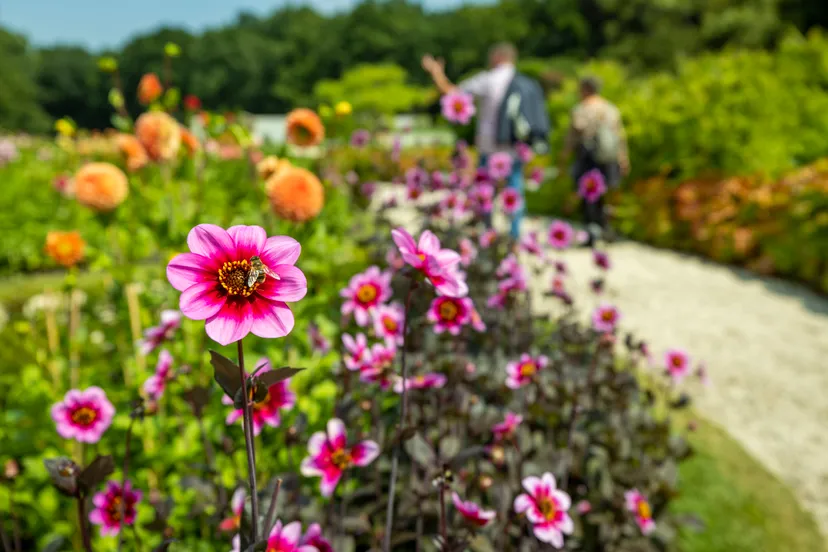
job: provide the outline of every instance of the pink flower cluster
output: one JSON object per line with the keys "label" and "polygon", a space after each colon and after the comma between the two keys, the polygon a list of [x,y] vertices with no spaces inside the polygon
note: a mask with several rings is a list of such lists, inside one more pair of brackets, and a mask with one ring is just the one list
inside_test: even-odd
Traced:
{"label": "pink flower cluster", "polygon": [[417,242],[404,228],[398,228],[392,231],[392,236],[405,262],[424,275],[440,295],[451,297],[465,297],[468,292],[468,287],[465,281],[465,275],[457,268],[461,258],[458,253],[452,250],[442,248],[439,239],[429,230],[424,231]]}
{"label": "pink flower cluster", "polygon": [[167,384],[172,378],[171,370],[173,361],[172,355],[165,349],[160,352],[154,373],[145,381],[142,388],[144,393],[148,400],[153,401],[158,401],[163,394]]}
{"label": "pink flower cluster", "polygon": [[326,431],[315,432],[308,441],[308,448],[309,456],[302,461],[301,468],[302,474],[308,477],[321,477],[320,490],[323,496],[328,497],[332,495],[345,470],[353,466],[363,467],[369,465],[379,455],[380,449],[376,442],[368,440],[349,446],[347,442],[347,435],[345,424],[339,419],[335,418],[328,421]]}
{"label": "pink flower cluster", "polygon": [[143,339],[140,344],[141,353],[146,356],[159,347],[162,343],[171,339],[180,326],[181,320],[181,312],[176,310],[163,310],[160,316],[160,325],[155,327],[150,327],[145,331]]}
{"label": "pink flower cluster", "polygon": [[500,279],[498,283],[497,292],[487,300],[487,305],[491,308],[504,309],[508,301],[514,294],[523,292],[527,290],[527,278],[524,269],[514,255],[509,255],[501,262],[496,271],[496,276]]}
{"label": "pink flower cluster", "polygon": [[360,326],[367,326],[371,321],[373,315],[378,306],[386,302],[392,295],[390,284],[391,276],[390,272],[382,272],[377,266],[372,266],[365,271],[352,277],[348,285],[340,291],[340,296],[346,300],[342,303],[341,311],[343,315],[353,314],[355,321]]}

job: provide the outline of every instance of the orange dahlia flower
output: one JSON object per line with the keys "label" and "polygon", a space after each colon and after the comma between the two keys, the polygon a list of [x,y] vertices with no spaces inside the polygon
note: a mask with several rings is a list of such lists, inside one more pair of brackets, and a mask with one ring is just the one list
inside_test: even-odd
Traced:
{"label": "orange dahlia flower", "polygon": [[275,173],[266,183],[266,192],[275,213],[282,218],[296,222],[302,222],[310,220],[316,217],[324,206],[324,189],[316,175],[304,168],[290,166]]}
{"label": "orange dahlia flower", "polygon": [[266,181],[276,174],[283,170],[292,166],[289,160],[285,159],[280,159],[274,156],[268,156],[257,163],[256,169],[258,174],[261,179]]}
{"label": "orange dahlia flower", "polygon": [[58,231],[50,231],[47,235],[44,250],[49,257],[62,266],[69,267],[73,266],[83,259],[86,244],[77,231],[66,232]]}
{"label": "orange dahlia flower", "polygon": [[146,150],[150,158],[157,161],[165,161],[175,158],[181,146],[182,136],[179,123],[171,116],[163,112],[145,112],[137,120],[135,126],[135,135]]}
{"label": "orange dahlia flower", "polygon": [[180,127],[181,140],[186,150],[188,155],[193,155],[200,148],[200,144],[198,140],[195,135],[183,126]]}
{"label": "orange dahlia flower", "polygon": [[161,95],[163,91],[162,85],[158,77],[153,73],[148,73],[143,75],[139,82],[137,92],[137,96],[141,104],[147,105],[158,99]]}
{"label": "orange dahlia flower", "polygon": [[140,141],[135,136],[128,134],[122,133],[117,136],[116,141],[119,149],[126,157],[126,166],[129,171],[134,171],[139,169],[146,165],[149,159],[147,155],[146,151]]}
{"label": "orange dahlia flower", "polygon": [[127,196],[129,191],[127,178],[123,171],[111,163],[99,162],[93,162],[85,165],[79,169],[74,178],[75,188],[75,196],[80,203],[100,211],[108,211],[112,210],[122,203]]}
{"label": "orange dahlia flower", "polygon": [[292,111],[288,114],[286,122],[287,128],[287,141],[291,144],[302,147],[313,146],[321,143],[324,138],[325,132],[324,126],[318,115],[312,110],[305,108],[299,108]]}

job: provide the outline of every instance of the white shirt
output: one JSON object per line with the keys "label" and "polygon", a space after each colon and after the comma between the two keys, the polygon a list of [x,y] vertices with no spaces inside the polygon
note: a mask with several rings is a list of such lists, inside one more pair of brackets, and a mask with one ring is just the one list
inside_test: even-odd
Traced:
{"label": "white shirt", "polygon": [[515,66],[510,63],[503,63],[490,70],[481,72],[458,84],[460,89],[474,96],[477,100],[478,118],[476,140],[477,149],[481,153],[491,153],[497,150],[496,138],[499,110],[509,85],[515,74]]}

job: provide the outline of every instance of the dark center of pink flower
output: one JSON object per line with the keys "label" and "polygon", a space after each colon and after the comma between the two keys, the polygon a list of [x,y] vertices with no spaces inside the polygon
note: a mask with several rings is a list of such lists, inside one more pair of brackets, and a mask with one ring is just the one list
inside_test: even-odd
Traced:
{"label": "dark center of pink flower", "polygon": [[650,519],[652,516],[651,508],[649,504],[646,500],[640,500],[637,505],[637,511],[639,516],[644,519]]}
{"label": "dark center of pink flower", "polygon": [[382,320],[382,324],[387,331],[391,333],[396,333],[398,329],[398,323],[392,317],[385,316]]}
{"label": "dark center of pink flower", "polygon": [[109,504],[107,508],[107,512],[112,520],[117,522],[121,520],[121,510],[122,498],[120,495],[116,495],[111,499]]}
{"label": "dark center of pink flower", "polygon": [[247,260],[225,262],[218,272],[218,280],[222,287],[226,290],[227,294],[232,296],[239,295],[246,297],[250,296],[260,285],[259,281],[254,282],[252,286],[248,288],[247,283],[251,266]]}
{"label": "dark center of pink flower", "polygon": [[457,114],[462,114],[465,110],[465,102],[461,99],[457,99],[454,103],[454,109]]}
{"label": "dark center of pink flower", "polygon": [[378,290],[375,284],[362,284],[358,289],[356,293],[357,300],[362,303],[371,303],[377,298],[378,294]]}
{"label": "dark center of pink flower", "polygon": [[342,470],[348,467],[352,463],[352,459],[349,453],[342,449],[334,451],[331,455],[331,463],[336,467]]}
{"label": "dark center of pink flower", "polygon": [[457,306],[453,301],[448,300],[442,302],[438,308],[440,318],[446,321],[453,321],[457,316],[459,310]]}
{"label": "dark center of pink flower", "polygon": [[553,521],[557,513],[557,509],[555,504],[551,497],[545,496],[537,500],[537,505],[538,509],[546,520]]}
{"label": "dark center of pink flower", "polygon": [[586,191],[590,192],[594,192],[597,188],[597,184],[595,180],[591,178],[585,182],[585,187]]}
{"label": "dark center of pink flower", "polygon": [[266,408],[270,401],[270,392],[268,391],[265,396],[262,400],[253,404],[253,409],[257,411]]}
{"label": "dark center of pink flower", "polygon": [[553,237],[557,240],[564,240],[565,236],[564,232],[561,230],[555,230],[553,233]]}
{"label": "dark center of pink flower", "polygon": [[526,377],[530,377],[534,375],[537,371],[537,366],[534,361],[528,361],[520,365],[519,371],[521,376]]}
{"label": "dark center of pink flower", "polygon": [[605,322],[610,322],[608,323],[614,322],[615,318],[615,314],[613,311],[609,310],[604,310],[601,315],[601,319]]}
{"label": "dark center of pink flower", "polygon": [[96,420],[97,414],[95,410],[87,406],[82,406],[71,413],[71,418],[74,423],[81,426],[89,426]]}
{"label": "dark center of pink flower", "polygon": [[679,356],[678,355],[674,355],[671,359],[671,363],[674,368],[682,368],[684,363],[683,364],[683,359]]}
{"label": "dark center of pink flower", "polygon": [[505,201],[506,205],[511,206],[515,204],[515,197],[511,195],[507,195],[505,198]]}

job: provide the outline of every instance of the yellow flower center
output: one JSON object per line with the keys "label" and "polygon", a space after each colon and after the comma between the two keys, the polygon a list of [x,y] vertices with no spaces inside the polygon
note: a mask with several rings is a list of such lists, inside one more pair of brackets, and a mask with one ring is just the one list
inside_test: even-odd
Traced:
{"label": "yellow flower center", "polygon": [[462,102],[464,101],[458,99],[454,102],[454,106],[455,112],[459,114],[463,112],[465,108],[465,102]]}
{"label": "yellow flower center", "polygon": [[358,300],[362,303],[368,303],[373,301],[377,298],[378,294],[378,290],[374,284],[364,284],[358,288],[356,295]]}
{"label": "yellow flower center", "polygon": [[121,517],[121,506],[122,500],[121,496],[115,496],[111,501],[108,510],[111,518],[115,521],[120,521]]}
{"label": "yellow flower center", "polygon": [[333,452],[331,456],[331,463],[335,466],[340,469],[344,469],[348,467],[351,463],[352,459],[349,453],[344,450],[338,450]]}
{"label": "yellow flower center", "polygon": [[453,301],[445,301],[441,303],[438,310],[440,317],[444,320],[451,321],[455,319],[458,313],[458,309],[456,305]]}
{"label": "yellow flower center", "polygon": [[96,412],[92,408],[86,407],[81,407],[73,412],[71,415],[71,418],[73,422],[79,425],[86,426],[90,425],[97,417]]}
{"label": "yellow flower center", "polygon": [[638,515],[642,518],[646,519],[650,519],[652,516],[651,508],[648,502],[643,500],[638,503],[637,507]]}
{"label": "yellow flower center", "polygon": [[253,409],[259,411],[257,410],[261,410],[264,408],[268,405],[270,400],[270,396],[269,391],[268,391],[265,396],[262,400],[253,404]]}
{"label": "yellow flower center", "polygon": [[543,516],[547,520],[554,520],[557,510],[553,500],[547,497],[544,497],[539,500],[537,504],[539,510]]}
{"label": "yellow flower center", "polygon": [[537,366],[533,361],[529,361],[524,363],[520,365],[520,375],[526,377],[530,377],[534,375],[537,371]]}
{"label": "yellow flower center", "polygon": [[250,269],[250,263],[246,260],[225,262],[218,272],[218,278],[221,285],[227,292],[230,296],[240,295],[244,297],[250,296],[259,286],[259,282],[254,282],[252,287],[247,287],[247,282]]}
{"label": "yellow flower center", "polygon": [[388,332],[393,333],[397,332],[399,326],[396,321],[392,318],[387,316],[382,318],[382,323],[384,327]]}
{"label": "yellow flower center", "polygon": [[424,384],[425,382],[425,377],[421,375],[415,377],[415,382],[420,385]]}

